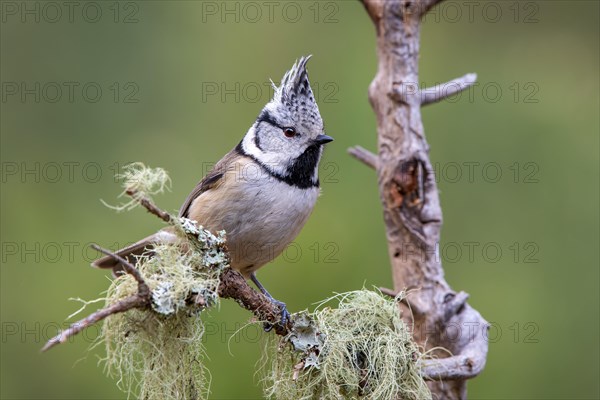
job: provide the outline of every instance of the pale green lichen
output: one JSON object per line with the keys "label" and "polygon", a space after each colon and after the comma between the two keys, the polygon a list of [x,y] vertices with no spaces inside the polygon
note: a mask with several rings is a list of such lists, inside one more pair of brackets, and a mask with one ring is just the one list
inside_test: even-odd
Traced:
{"label": "pale green lichen", "polygon": [[201,226],[197,225],[196,221],[182,217],[177,220],[176,227],[183,235],[187,236],[192,235],[195,240],[191,244],[203,256],[202,264],[208,266],[217,266],[228,262],[228,256],[224,249],[226,241],[226,234],[224,230],[218,231],[216,235],[205,229]]}
{"label": "pale green lichen", "polygon": [[165,189],[170,190],[171,180],[166,171],[161,168],[149,168],[139,161],[123,166],[123,172],[114,177],[122,181],[123,192],[117,197],[130,196],[130,200],[117,206],[110,205],[101,200],[103,204],[110,208],[118,211],[131,210],[139,205],[139,199],[143,197],[150,199],[152,195],[163,193]]}
{"label": "pale green lichen", "polygon": [[[198,240],[186,235],[177,243],[161,244],[154,247],[152,251],[139,257],[136,267],[143,277],[151,292],[151,310],[132,310],[126,313],[113,315],[105,321],[101,337],[105,342],[107,351],[106,364],[107,373],[117,379],[119,387],[135,397],[158,400],[167,398],[188,399],[206,398],[208,394],[208,383],[203,362],[202,338],[204,327],[199,314],[204,308],[217,304],[219,277],[223,269],[228,266],[223,233],[216,236],[190,222],[186,222],[188,229]],[[129,275],[124,275],[114,280],[108,292],[107,306],[137,292],[137,282]],[[208,262],[205,253],[211,251],[220,262]]]}
{"label": "pale green lichen", "polygon": [[[417,345],[413,342],[411,333],[400,317],[397,302],[372,291],[362,290],[337,295],[323,302],[309,318],[305,315],[296,316],[295,322],[300,324],[286,338],[271,342],[270,347],[271,367],[265,378],[265,393],[269,398],[284,399],[354,399],[361,398],[377,400],[382,399],[431,399],[431,395],[418,370],[417,361],[421,356]],[[337,308],[324,307],[325,303],[333,300],[339,301]]]}
{"label": "pale green lichen", "polygon": [[[225,243],[225,231],[213,234],[189,219],[171,217],[171,226],[177,240],[156,244],[144,254],[137,258],[136,267],[150,290],[150,307],[112,315],[105,320],[99,340],[106,344],[105,368],[108,374],[117,379],[119,387],[134,397],[151,400],[207,398],[209,383],[203,361],[202,338],[204,327],[200,314],[202,310],[218,303],[218,290],[220,274],[229,264]],[[131,201],[113,208],[119,210],[128,210],[137,206],[142,198],[147,199],[169,187],[170,180],[164,169],[147,167],[140,163],[134,163],[125,167],[124,173],[119,177],[124,180],[124,194],[131,196]],[[125,274],[115,279],[108,290],[106,305],[110,306],[138,292],[138,283],[131,275]]]}

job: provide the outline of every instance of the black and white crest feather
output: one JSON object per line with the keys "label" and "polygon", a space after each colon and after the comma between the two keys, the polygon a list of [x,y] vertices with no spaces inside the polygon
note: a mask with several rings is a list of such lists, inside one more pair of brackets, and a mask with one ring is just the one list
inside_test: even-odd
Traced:
{"label": "black and white crest feather", "polygon": [[306,65],[311,56],[310,55],[305,57],[301,57],[284,76],[280,84],[276,89],[271,103],[277,103],[285,106],[297,118],[298,122],[308,128],[319,126],[321,130],[323,124],[318,107],[309,80]]}

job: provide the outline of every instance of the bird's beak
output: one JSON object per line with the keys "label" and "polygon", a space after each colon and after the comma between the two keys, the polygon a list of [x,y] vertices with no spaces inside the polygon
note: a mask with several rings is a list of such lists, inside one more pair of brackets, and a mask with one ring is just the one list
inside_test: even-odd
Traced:
{"label": "bird's beak", "polygon": [[327,135],[321,134],[315,138],[314,142],[319,145],[325,144],[330,142],[334,140],[333,138]]}

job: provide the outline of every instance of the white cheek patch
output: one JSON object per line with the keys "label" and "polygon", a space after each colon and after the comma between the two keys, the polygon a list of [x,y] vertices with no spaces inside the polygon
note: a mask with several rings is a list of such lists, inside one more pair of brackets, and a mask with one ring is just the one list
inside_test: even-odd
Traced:
{"label": "white cheek patch", "polygon": [[279,153],[267,152],[262,151],[256,146],[255,139],[256,132],[254,126],[252,126],[245,136],[242,142],[242,148],[244,152],[257,160],[272,171],[281,175],[285,175],[290,157],[283,152]]}

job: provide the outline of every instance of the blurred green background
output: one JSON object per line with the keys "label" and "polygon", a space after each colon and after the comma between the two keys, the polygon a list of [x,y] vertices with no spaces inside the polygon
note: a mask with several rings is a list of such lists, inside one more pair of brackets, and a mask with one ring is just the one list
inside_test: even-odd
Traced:
{"label": "blurred green background", "polygon": [[[95,254],[86,247],[92,241],[114,249],[159,229],[161,223],[141,210],[117,214],[102,205],[99,198],[115,204],[119,188],[112,175],[127,162],[140,161],[169,170],[174,189],[157,199],[162,207],[175,211],[193,186],[215,161],[237,144],[269,97],[268,78],[277,82],[299,55],[314,54],[308,68],[328,133],[337,139],[326,149],[321,176],[323,193],[315,212],[292,248],[258,274],[267,288],[293,311],[307,308],[333,293],[377,285],[392,286],[375,174],[346,154],[347,147],[358,144],[376,150],[376,123],[366,95],[376,69],[374,27],[358,1],[258,2],[145,1],[131,2],[1,2],[1,148],[2,170],[1,217],[1,397],[7,399],[116,399],[125,397],[97,363],[103,349],[86,350],[97,332],[94,328],[44,355],[38,351],[79,305],[67,298],[95,299],[109,284],[106,273],[87,267]],[[437,172],[445,221],[440,248],[448,280],[454,289],[468,291],[471,303],[493,326],[487,368],[468,385],[471,399],[597,399],[599,395],[599,187],[599,3],[595,1],[469,2],[448,1],[427,17],[421,33],[421,83],[427,87],[475,71],[480,84],[457,98],[423,109],[424,124]],[[247,322],[250,315],[228,300],[207,314],[206,346],[213,399],[250,399],[262,397],[256,367],[263,346],[256,326],[234,333]]]}

